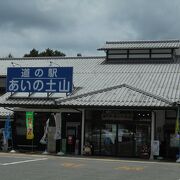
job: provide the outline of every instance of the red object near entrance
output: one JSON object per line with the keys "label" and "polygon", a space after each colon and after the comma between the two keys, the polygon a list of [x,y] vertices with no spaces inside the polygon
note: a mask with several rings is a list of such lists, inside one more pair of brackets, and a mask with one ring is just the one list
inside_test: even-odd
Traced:
{"label": "red object near entrance", "polygon": [[68,136],[68,144],[71,145],[73,144],[73,136]]}

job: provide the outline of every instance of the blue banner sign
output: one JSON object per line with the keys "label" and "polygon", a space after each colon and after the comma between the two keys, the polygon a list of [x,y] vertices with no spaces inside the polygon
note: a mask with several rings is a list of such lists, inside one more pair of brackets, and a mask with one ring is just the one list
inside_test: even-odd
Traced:
{"label": "blue banner sign", "polygon": [[71,67],[12,67],[7,69],[7,92],[44,92],[51,93],[55,92],[66,93],[71,93],[72,91],[73,68]]}

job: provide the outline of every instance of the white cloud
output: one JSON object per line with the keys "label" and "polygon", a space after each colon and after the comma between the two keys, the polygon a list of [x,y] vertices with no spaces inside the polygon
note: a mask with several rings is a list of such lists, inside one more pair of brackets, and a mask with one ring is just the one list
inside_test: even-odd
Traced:
{"label": "white cloud", "polygon": [[112,1],[104,0],[40,0],[15,0],[13,1],[7,0],[0,3],[0,43],[0,56],[7,56],[10,52],[15,56],[22,56],[33,48],[40,50],[47,48],[52,48],[62,50],[68,55],[75,55],[79,52],[85,55],[95,55],[99,53],[95,50],[104,44],[106,40],[145,39],[180,38],[179,28],[180,30],[180,24],[178,20],[180,16],[180,5],[178,0],[150,0],[110,0]]}

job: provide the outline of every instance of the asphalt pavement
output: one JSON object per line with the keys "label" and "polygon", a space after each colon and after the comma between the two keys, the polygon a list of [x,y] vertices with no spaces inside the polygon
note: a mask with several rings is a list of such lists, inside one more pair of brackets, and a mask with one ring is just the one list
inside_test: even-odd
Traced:
{"label": "asphalt pavement", "polygon": [[180,180],[180,163],[163,162],[155,161],[129,160],[109,158],[101,158],[71,157],[65,157],[46,155],[37,155],[27,154],[13,153],[15,154],[7,153],[0,153],[0,172],[1,180],[65,180],[123,180]]}

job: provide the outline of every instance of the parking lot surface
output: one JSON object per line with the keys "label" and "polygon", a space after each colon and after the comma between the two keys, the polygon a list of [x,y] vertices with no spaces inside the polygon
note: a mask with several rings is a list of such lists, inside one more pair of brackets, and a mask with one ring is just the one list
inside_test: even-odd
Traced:
{"label": "parking lot surface", "polygon": [[11,180],[9,179],[18,180],[75,180],[101,180],[99,179],[108,180],[153,180],[180,180],[180,163],[156,162],[158,161],[153,162],[151,161],[125,160],[105,158],[96,158],[74,157],[65,157],[46,155],[48,156],[42,155],[20,154],[18,153],[13,154],[7,153],[0,153],[0,174],[2,180]]}

